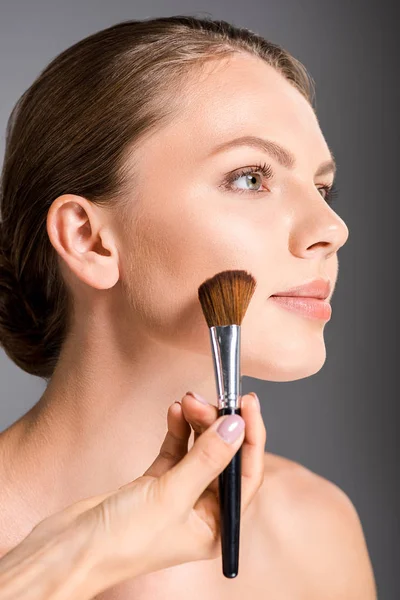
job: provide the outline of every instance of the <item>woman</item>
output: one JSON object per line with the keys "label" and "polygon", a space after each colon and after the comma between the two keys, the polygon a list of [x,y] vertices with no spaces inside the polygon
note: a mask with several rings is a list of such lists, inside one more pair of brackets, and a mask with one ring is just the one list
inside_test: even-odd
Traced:
{"label": "woman", "polygon": [[[198,286],[208,277],[227,268],[246,269],[257,278],[257,288],[242,326],[242,375],[274,381],[293,381],[316,373],[326,361],[323,331],[328,316],[313,318],[291,311],[272,295],[317,279],[329,302],[339,273],[337,251],[347,241],[348,228],[330,206],[335,166],[312,106],[312,82],[304,67],[284,50],[251,32],[226,23],[179,16],[145,21],[126,21],[90,36],[58,55],[24,94],[10,117],[2,182],[3,265],[0,319],[2,345],[10,358],[24,370],[49,381],[40,402],[0,436],[3,467],[0,490],[2,546],[16,544],[28,534],[34,524],[71,503],[116,488],[141,475],[150,464],[164,436],[166,407],[190,388],[215,405],[215,381],[210,354],[209,334],[197,297]],[[375,598],[372,570],[358,514],[347,496],[336,486],[292,461],[265,453],[265,480],[242,527],[240,575],[230,582],[221,576],[220,559],[187,563],[135,578],[100,594],[101,600],[186,597],[188,587],[193,598],[241,598],[248,592],[252,598]]]}

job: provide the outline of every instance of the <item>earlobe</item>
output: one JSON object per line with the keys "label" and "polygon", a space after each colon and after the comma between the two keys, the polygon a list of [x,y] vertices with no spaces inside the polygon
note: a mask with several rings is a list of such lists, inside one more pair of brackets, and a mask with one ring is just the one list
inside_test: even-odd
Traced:
{"label": "earlobe", "polygon": [[97,289],[107,289],[113,287],[119,279],[118,252],[113,236],[96,213],[94,205],[82,197],[71,195],[62,195],[52,203],[47,216],[47,229],[50,242],[69,268],[80,280]]}

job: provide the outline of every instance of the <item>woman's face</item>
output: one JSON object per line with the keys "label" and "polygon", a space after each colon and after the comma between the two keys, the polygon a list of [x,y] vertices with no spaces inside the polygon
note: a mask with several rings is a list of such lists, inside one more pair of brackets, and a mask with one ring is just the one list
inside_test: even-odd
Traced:
{"label": "woman's face", "polygon": [[[321,164],[332,158],[312,108],[297,90],[275,70],[260,59],[237,55],[229,60],[210,65],[182,101],[182,110],[172,124],[146,139],[135,159],[138,180],[132,192],[132,220],[122,228],[121,279],[128,292],[130,314],[140,315],[140,323],[148,335],[161,342],[205,355],[210,355],[209,331],[198,299],[198,287],[206,279],[223,270],[243,269],[255,276],[257,287],[242,324],[241,347],[242,375],[274,381],[285,381],[306,377],[318,371],[325,361],[324,328],[327,320],[311,319],[285,309],[269,297],[273,294],[321,276],[331,282],[330,300],[338,273],[337,250],[347,241],[348,231],[345,223],[326,202],[324,186],[333,184],[334,173],[315,176]],[[244,136],[255,136],[274,141],[289,150],[295,156],[296,166],[290,169],[261,149],[243,145],[216,152],[217,145]],[[270,174],[262,174],[256,165],[265,165]],[[240,171],[249,167],[252,175],[239,176]]]}

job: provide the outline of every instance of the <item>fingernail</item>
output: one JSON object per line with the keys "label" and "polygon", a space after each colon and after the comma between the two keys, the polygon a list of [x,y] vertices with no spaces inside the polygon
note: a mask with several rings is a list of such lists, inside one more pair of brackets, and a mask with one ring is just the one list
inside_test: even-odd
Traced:
{"label": "fingernail", "polygon": [[193,392],[189,392],[191,391],[187,392],[186,391],[186,395],[189,395],[196,399],[198,401],[204,404],[209,404],[208,401],[207,401],[199,395]]}
{"label": "fingernail", "polygon": [[259,410],[260,408],[260,402],[258,397],[256,393],[254,392],[250,392],[251,396],[252,394],[253,396],[256,400],[258,405]]}
{"label": "fingernail", "polygon": [[239,438],[241,434],[244,429],[245,425],[244,419],[239,415],[228,415],[220,424],[217,429],[218,435],[228,443],[232,443]]}

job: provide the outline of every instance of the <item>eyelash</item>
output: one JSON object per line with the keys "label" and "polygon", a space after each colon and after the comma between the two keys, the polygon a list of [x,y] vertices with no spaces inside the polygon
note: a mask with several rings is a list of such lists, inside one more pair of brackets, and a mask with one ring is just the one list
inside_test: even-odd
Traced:
{"label": "eyelash", "polygon": [[[253,190],[246,190],[238,188],[233,189],[232,184],[238,179],[249,174],[259,172],[267,179],[272,179],[273,175],[271,167],[265,163],[263,164],[258,164],[252,167],[245,168],[236,173],[227,176],[221,186],[230,191],[241,193],[259,194],[261,191]],[[335,183],[328,185],[324,185],[318,188],[325,190],[325,196],[322,196],[330,206],[333,204],[334,200],[337,196],[339,191]]]}

